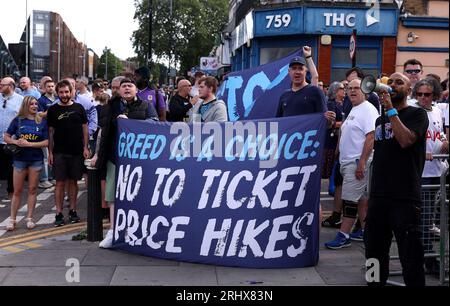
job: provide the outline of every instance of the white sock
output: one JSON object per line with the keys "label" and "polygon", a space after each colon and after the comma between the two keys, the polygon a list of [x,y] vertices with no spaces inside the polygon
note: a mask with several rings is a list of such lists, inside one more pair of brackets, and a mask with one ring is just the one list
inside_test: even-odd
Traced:
{"label": "white sock", "polygon": [[350,235],[341,231],[340,232],[341,234],[345,236],[346,239],[349,239],[350,237]]}

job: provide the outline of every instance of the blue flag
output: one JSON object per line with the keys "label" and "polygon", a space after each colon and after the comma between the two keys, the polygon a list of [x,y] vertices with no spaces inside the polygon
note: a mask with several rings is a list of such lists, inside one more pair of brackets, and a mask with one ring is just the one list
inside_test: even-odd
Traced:
{"label": "blue flag", "polygon": [[289,64],[292,58],[301,54],[301,50],[297,50],[286,57],[259,67],[232,73],[227,75],[226,79],[218,91],[217,97],[227,103],[229,121],[260,119],[271,118],[276,116],[279,99],[283,93],[291,88],[291,80],[288,74]]}

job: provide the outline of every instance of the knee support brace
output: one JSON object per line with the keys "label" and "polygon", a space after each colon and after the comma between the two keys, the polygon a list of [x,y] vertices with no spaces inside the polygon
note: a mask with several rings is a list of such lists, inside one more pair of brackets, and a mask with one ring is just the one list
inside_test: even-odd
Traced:
{"label": "knee support brace", "polygon": [[345,200],[343,200],[343,216],[347,218],[351,218],[355,219],[357,217],[358,207],[358,203]]}

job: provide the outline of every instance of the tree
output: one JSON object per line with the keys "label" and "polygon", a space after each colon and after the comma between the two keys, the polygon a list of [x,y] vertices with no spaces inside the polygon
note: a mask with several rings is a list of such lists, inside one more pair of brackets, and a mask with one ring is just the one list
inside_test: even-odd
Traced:
{"label": "tree", "polygon": [[[105,79],[111,79],[121,74],[124,70],[124,68],[121,60],[110,51],[112,50],[106,47],[105,48],[101,57],[100,58],[100,62],[98,68],[98,77],[101,77]],[[107,74],[106,72],[107,69]]]}
{"label": "tree", "polygon": [[[159,58],[164,59],[169,61],[171,68],[179,63],[181,72],[186,73],[191,67],[199,65],[200,57],[208,55],[211,51],[215,44],[215,38],[226,24],[228,19],[228,0],[180,0],[172,1],[172,13],[170,9],[170,1],[166,0],[153,0],[153,20],[152,25],[153,31],[152,54]],[[144,62],[148,53],[148,0],[135,0],[136,11],[134,19],[138,22],[139,28],[133,34],[132,40],[135,51],[138,55],[140,62]]]}

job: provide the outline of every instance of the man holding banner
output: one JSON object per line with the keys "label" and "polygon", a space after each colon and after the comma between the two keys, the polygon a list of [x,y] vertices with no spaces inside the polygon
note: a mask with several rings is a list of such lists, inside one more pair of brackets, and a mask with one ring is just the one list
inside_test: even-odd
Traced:
{"label": "man holding banner", "polygon": [[131,79],[125,78],[121,80],[119,90],[121,99],[111,99],[104,111],[105,113],[105,125],[101,127],[97,139],[95,154],[91,160],[91,164],[96,166],[99,169],[106,164],[107,170],[105,200],[110,207],[110,214],[111,228],[108,232],[105,238],[99,245],[102,248],[109,248],[112,246],[114,218],[114,207],[116,183],[115,178],[115,166],[117,142],[118,119],[129,119],[158,121],[158,115],[152,103],[146,103],[137,97],[137,87]]}
{"label": "man holding banner", "polygon": [[278,107],[277,117],[282,117],[295,116],[316,113],[324,113],[326,119],[330,128],[333,125],[336,119],[336,113],[327,110],[325,97],[323,91],[318,87],[310,85],[306,82],[306,72],[307,74],[306,62],[304,58],[296,55],[290,62],[289,67],[289,73],[292,83],[292,87],[281,96]]}

